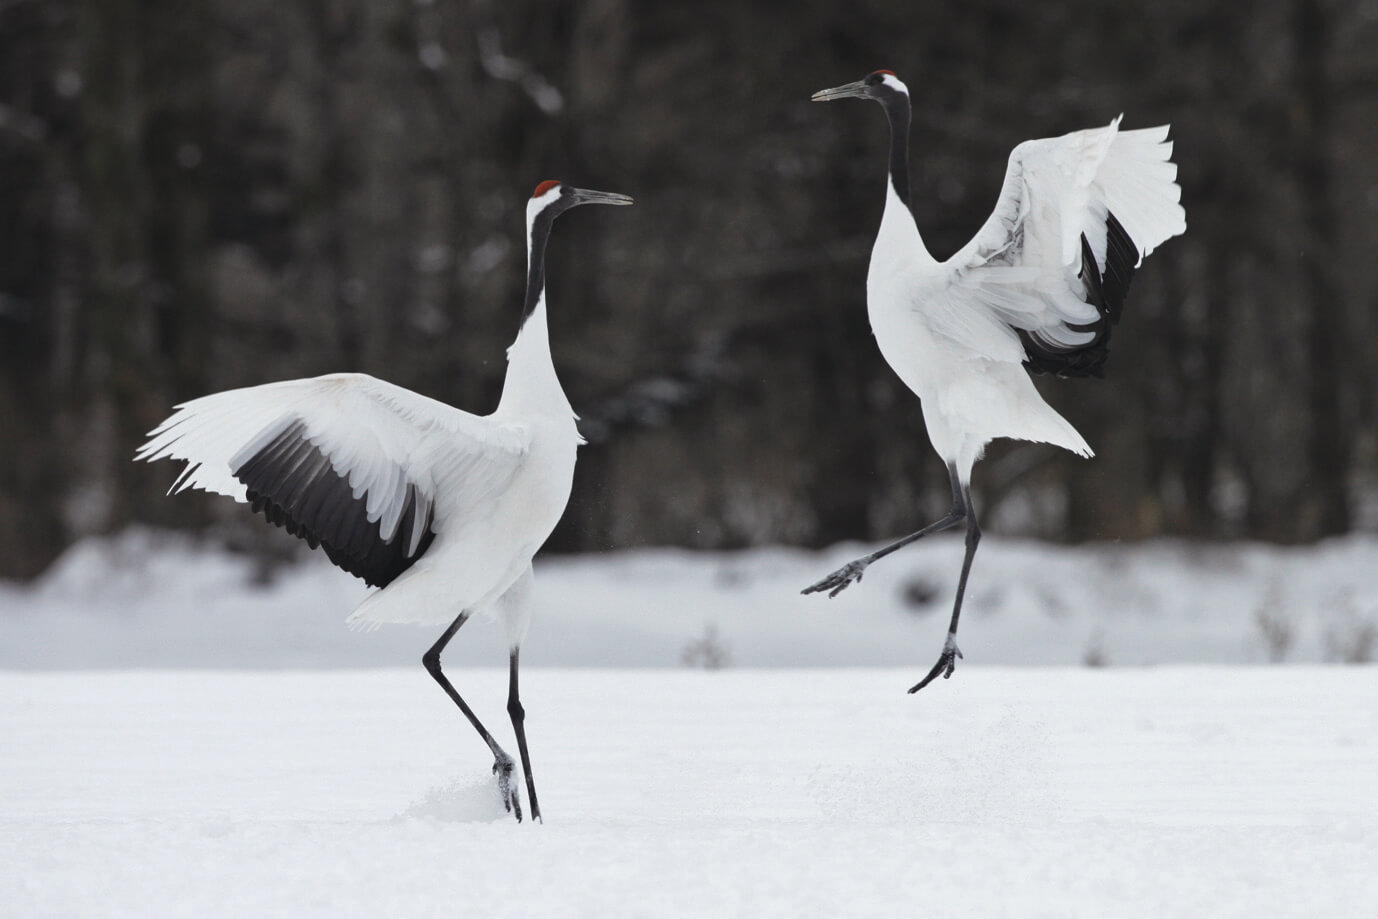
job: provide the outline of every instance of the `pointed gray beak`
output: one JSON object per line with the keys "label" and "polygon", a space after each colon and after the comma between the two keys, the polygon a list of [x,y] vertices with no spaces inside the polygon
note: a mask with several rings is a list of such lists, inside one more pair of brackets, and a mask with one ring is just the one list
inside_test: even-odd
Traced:
{"label": "pointed gray beak", "polygon": [[823,102],[849,98],[870,98],[869,88],[864,81],[858,81],[844,85],[819,91],[813,94],[811,98],[813,102]]}
{"label": "pointed gray beak", "polygon": [[634,204],[633,199],[628,196],[614,193],[574,188],[569,190],[576,204],[601,204],[625,206]]}

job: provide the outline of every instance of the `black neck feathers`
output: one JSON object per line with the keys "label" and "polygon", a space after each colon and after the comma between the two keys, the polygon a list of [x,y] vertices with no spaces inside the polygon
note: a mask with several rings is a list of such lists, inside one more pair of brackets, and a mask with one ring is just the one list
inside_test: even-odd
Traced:
{"label": "black neck feathers", "polygon": [[527,287],[522,320],[523,326],[535,309],[545,289],[544,261],[546,248],[557,212],[556,207],[547,207],[537,214],[532,223]]}
{"label": "black neck feathers", "polygon": [[909,170],[909,139],[911,116],[909,98],[905,93],[889,90],[879,97],[888,119],[891,131],[891,141],[889,171],[890,180],[900,201],[912,211]]}

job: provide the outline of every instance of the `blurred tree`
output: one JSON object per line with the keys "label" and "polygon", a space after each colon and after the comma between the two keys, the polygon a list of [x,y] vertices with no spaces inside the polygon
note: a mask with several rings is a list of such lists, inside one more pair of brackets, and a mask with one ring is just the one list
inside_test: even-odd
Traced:
{"label": "blurred tree", "polygon": [[175,402],[217,389],[346,369],[367,371],[476,412],[494,406],[523,285],[522,208],[532,186],[549,177],[636,195],[638,207],[561,239],[550,255],[556,364],[590,437],[555,548],[574,551],[660,542],[710,547],[882,537],[938,515],[947,500],[946,476],[925,440],[918,405],[884,365],[869,334],[864,305],[865,266],[883,200],[884,123],[864,105],[823,110],[806,102],[811,91],[890,66],[915,91],[915,200],[926,239],[940,257],[956,251],[990,212],[1013,144],[1126,116],[1127,127],[1173,122],[1189,224],[1136,278],[1105,383],[1048,383],[1048,394],[1100,452],[1090,464],[1039,445],[997,444],[976,478],[990,529],[1060,538],[1137,538],[1162,533],[1300,541],[1375,523],[1363,498],[1377,493],[1378,271],[1367,256],[1378,235],[1377,21],[1359,0],[1270,0],[1245,8],[1171,0],[1130,10],[1087,0],[1030,5],[1001,0],[772,5],[648,3],[643,0],[316,0],[285,6],[260,0],[0,0],[0,494],[0,575],[32,576],[75,538],[138,521],[183,527],[249,519],[217,502],[161,500],[173,472],[131,465],[132,448]]}

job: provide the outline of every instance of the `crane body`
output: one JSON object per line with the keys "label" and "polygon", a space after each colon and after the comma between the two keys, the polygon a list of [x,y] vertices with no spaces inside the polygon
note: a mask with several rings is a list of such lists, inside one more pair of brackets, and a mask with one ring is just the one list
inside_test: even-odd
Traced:
{"label": "crane body", "polygon": [[475,613],[501,620],[510,645],[508,710],[517,737],[533,820],[540,818],[518,690],[519,650],[531,618],[532,559],[558,523],[569,499],[579,437],[575,414],[558,380],[551,356],[544,279],[544,252],[555,217],[580,203],[631,205],[631,198],[547,181],[538,185],[527,206],[528,275],[522,325],[508,352],[508,367],[499,404],[490,415],[478,416],[361,373],[344,373],[225,391],[186,402],[150,433],[136,460],[181,459],[187,464],[170,491],[198,488],[232,497],[325,553],[332,562],[375,588],[348,618],[355,625],[450,622],[449,627],[422,658],[427,670],[468,719],[491,750],[504,804],[521,821],[521,803],[512,776],[516,765],[462,699],[440,667],[440,653],[459,628]]}
{"label": "crane body", "polygon": [[956,634],[969,573],[981,534],[970,491],[972,469],[991,440],[1003,438],[1049,443],[1088,458],[1093,452],[1083,437],[1041,397],[1029,373],[1050,373],[1065,377],[1103,376],[1109,341],[1135,269],[1159,244],[1186,230],[1166,126],[1122,132],[1118,117],[1107,126],[1019,144],[1011,154],[997,207],[971,241],[947,260],[936,260],[923,243],[911,206],[908,153],[911,113],[908,89],[893,72],[881,69],[856,82],[813,94],[814,102],[857,97],[878,102],[886,113],[892,137],[885,205],[867,273],[867,309],[873,333],[884,359],[921,402],[927,435],[949,472],[954,506],[942,519],[849,563],[802,591],[806,594],[825,592],[831,597],[862,579],[867,566],[927,535],[966,524],[966,548],[948,633],[937,664],[909,692],[918,691],[939,675],[950,677],[960,656]]}

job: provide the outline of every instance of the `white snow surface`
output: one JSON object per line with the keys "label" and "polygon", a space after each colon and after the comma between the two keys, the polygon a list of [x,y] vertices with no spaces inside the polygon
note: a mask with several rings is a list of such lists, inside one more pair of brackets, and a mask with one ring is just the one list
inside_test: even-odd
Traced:
{"label": "white snow surface", "polygon": [[[906,695],[941,648],[962,542],[935,540],[889,557],[834,601],[797,592],[864,548],[701,554],[657,549],[537,560],[536,618],[523,653],[522,695],[545,825],[518,824],[502,812],[487,748],[418,664],[433,632],[405,626],[353,633],[342,623],[365,589],[318,558],[257,579],[253,560],[168,534],[138,530],[78,545],[36,584],[0,587],[0,917],[106,917],[791,917],[1373,917],[1378,898],[1378,666],[1322,666],[1315,662],[1368,656],[1378,616],[1378,539],[1364,535],[1299,549],[1172,543],[1060,547],[988,537],[980,548],[960,636],[966,656],[952,679]],[[446,651],[447,673],[509,753],[517,754],[506,712],[506,651],[500,626],[469,623]],[[680,668],[681,655],[711,625],[730,666],[711,672]],[[1288,666],[1266,666],[1269,633]],[[916,607],[905,594],[934,594]]]}
{"label": "white snow surface", "polygon": [[[1378,898],[1378,670],[1373,667],[1216,666],[1105,669],[967,667],[916,696],[903,693],[915,672],[906,669],[531,669],[522,691],[545,825],[517,824],[500,811],[486,748],[420,668],[289,671],[0,672],[0,915],[20,917],[682,917],[1152,917],[1371,917]],[[512,753],[503,711],[503,669],[453,669],[458,685]]]}
{"label": "white snow surface", "polygon": [[[987,536],[976,558],[959,635],[965,666],[1194,663],[1327,662],[1378,657],[1378,536],[1356,535],[1305,547],[1175,542],[1062,546]],[[871,547],[854,544],[819,552],[779,548],[720,553],[651,549],[537,559],[533,623],[521,653],[524,664],[539,666],[679,667],[685,649],[711,629],[732,667],[897,666],[924,674],[940,652],[963,550],[960,536],[927,539],[872,565],[861,582],[836,597],[800,596],[800,590]],[[135,529],[111,538],[80,542],[32,586],[0,583],[0,669],[129,668],[299,668],[415,665],[440,631],[401,625],[353,632],[343,622],[367,589],[316,553],[259,579],[253,559],[169,533]],[[467,623],[445,652],[447,663],[501,666],[508,654],[502,629],[489,621]],[[921,605],[905,599],[916,593],[931,597]]]}

